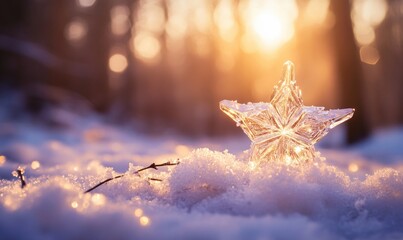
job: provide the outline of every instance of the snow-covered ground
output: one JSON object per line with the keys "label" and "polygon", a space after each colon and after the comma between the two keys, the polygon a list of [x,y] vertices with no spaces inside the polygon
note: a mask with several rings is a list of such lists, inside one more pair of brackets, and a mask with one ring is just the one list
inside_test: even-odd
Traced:
{"label": "snow-covered ground", "polygon": [[[55,108],[46,113],[59,127],[49,127],[49,119],[44,123],[35,118],[27,116],[16,118],[9,113],[13,105],[11,100],[5,103],[3,98],[2,109],[8,109],[0,117],[0,239],[403,239],[403,129],[396,129],[375,134],[373,138],[348,149],[333,150],[319,149],[327,160],[297,168],[270,165],[263,167],[258,167],[248,162],[243,151],[248,148],[249,140],[244,136],[222,139],[188,139],[177,136],[148,136],[139,134],[129,127],[112,126],[94,115],[81,115],[59,108]],[[153,162],[160,163],[180,159],[179,166],[145,170],[139,176],[133,172]],[[19,180],[10,173],[19,166],[25,167],[27,187],[21,189]],[[87,194],[82,193],[102,180],[127,172],[125,177],[111,181]],[[151,181],[147,178],[158,178],[164,181]]]}

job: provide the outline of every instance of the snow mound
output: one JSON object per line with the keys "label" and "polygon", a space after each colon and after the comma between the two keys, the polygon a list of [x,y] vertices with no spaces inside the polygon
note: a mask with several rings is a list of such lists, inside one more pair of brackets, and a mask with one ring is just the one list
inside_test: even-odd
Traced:
{"label": "snow mound", "polygon": [[[318,238],[325,239],[356,238],[403,238],[403,177],[402,173],[392,169],[381,169],[370,175],[363,181],[351,178],[336,168],[323,163],[296,168],[283,166],[257,168],[249,163],[227,152],[212,151],[206,148],[195,150],[181,160],[180,164],[161,172],[150,171],[139,176],[131,174],[139,166],[131,166],[126,176],[119,180],[112,181],[89,194],[83,194],[84,188],[99,181],[100,177],[78,175],[39,177],[29,179],[29,186],[21,191],[18,181],[1,180],[0,229],[2,239],[25,239],[28,235],[32,239],[130,239],[139,237],[145,239],[257,239],[262,238],[307,239]],[[113,170],[93,163],[89,163],[103,177],[114,176]],[[164,178],[164,182],[149,182],[148,177]],[[137,208],[143,210],[141,216],[135,213]]]}

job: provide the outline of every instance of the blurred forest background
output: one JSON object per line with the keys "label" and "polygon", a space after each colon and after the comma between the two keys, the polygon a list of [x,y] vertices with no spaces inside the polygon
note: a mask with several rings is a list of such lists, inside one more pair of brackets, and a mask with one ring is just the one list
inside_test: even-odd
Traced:
{"label": "blurred forest background", "polygon": [[63,104],[71,99],[107,115],[114,122],[133,122],[142,130],[153,133],[158,133],[170,129],[190,135],[222,135],[240,131],[219,109],[218,104],[221,99],[237,100],[241,102],[269,101],[274,85],[280,80],[282,63],[288,60],[295,62],[297,81],[302,90],[305,105],[324,106],[328,108],[356,108],[355,116],[348,123],[348,141],[352,143],[366,137],[375,129],[403,124],[403,1],[398,0],[203,0],[14,0],[0,2],[0,85],[3,92],[15,89],[24,93],[27,111],[39,113],[45,104]]}

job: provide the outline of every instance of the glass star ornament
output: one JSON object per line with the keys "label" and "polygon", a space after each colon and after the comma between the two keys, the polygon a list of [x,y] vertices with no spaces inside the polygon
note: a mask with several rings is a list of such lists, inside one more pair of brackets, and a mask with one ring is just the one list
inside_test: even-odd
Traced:
{"label": "glass star ornament", "polygon": [[265,102],[241,104],[236,101],[224,100],[220,102],[220,109],[234,120],[243,130],[252,142],[251,145],[250,155],[251,161],[259,163],[267,163],[272,162],[283,163],[287,165],[292,165],[310,162],[315,159],[315,151],[314,144],[327,134],[329,130],[349,119],[353,116],[354,110],[352,108],[332,110],[325,110],[324,107],[308,106],[303,105],[301,91],[297,85],[296,86],[294,64],[288,60],[283,67],[283,74],[282,78],[274,90],[270,103]]}

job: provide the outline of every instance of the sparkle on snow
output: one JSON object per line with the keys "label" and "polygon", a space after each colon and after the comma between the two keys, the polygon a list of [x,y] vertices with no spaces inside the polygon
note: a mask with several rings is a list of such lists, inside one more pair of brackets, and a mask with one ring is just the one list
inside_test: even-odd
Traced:
{"label": "sparkle on snow", "polygon": [[324,107],[304,106],[300,90],[296,83],[295,79],[294,66],[292,62],[288,61],[284,65],[282,78],[276,87],[269,103],[260,102],[256,103],[241,104],[236,101],[224,100],[220,102],[220,108],[236,122],[243,130],[252,142],[251,147],[251,160],[255,162],[280,162],[288,165],[308,162],[314,159],[315,153],[314,144],[328,133],[330,129],[351,118],[354,112],[352,108],[332,110],[325,110]]}

